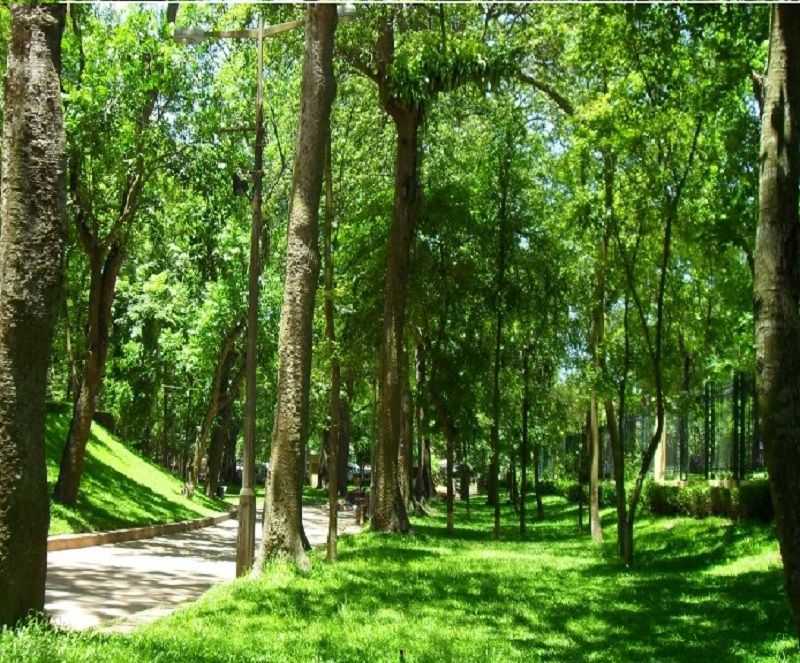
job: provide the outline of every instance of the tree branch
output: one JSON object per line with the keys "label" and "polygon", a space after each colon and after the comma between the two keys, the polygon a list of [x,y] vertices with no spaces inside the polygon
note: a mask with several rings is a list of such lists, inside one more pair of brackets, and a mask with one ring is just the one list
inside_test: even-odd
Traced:
{"label": "tree branch", "polygon": [[361,74],[379,85],[379,76],[377,72],[373,70],[354,53],[337,44],[337,54],[354,69]]}
{"label": "tree branch", "polygon": [[574,115],[574,107],[570,101],[563,95],[550,85],[537,79],[526,73],[520,72],[517,78],[522,82],[528,84],[546,95],[566,114],[570,116]]}

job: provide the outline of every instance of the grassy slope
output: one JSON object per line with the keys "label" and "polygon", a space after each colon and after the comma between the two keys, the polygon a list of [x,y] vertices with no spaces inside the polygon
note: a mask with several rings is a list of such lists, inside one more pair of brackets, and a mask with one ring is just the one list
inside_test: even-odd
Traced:
{"label": "grassy slope", "polygon": [[[72,508],[51,502],[50,534],[104,530],[197,518],[228,508],[226,504],[197,495],[191,500],[181,495],[182,482],[167,472],[139,456],[102,427],[93,424],[91,437],[88,444],[82,482],[76,507]],[[48,414],[46,428],[48,489],[51,493],[57,477],[61,453],[69,424],[69,414],[63,411],[53,411]]]}
{"label": "grassy slope", "polygon": [[491,540],[491,512],[484,506],[474,508],[470,522],[458,504],[456,538],[445,538],[442,515],[416,520],[414,538],[368,534],[341,539],[339,564],[326,565],[320,552],[313,552],[313,571],[305,576],[276,563],[261,581],[241,580],[211,589],[201,600],[128,636],[60,635],[35,627],[21,633],[0,635],[0,660],[131,661],[398,661],[402,649],[405,661],[703,661],[800,659],[782,583],[779,558],[772,528],[754,524],[736,525],[721,519],[643,518],[637,529],[638,569],[626,571],[614,556],[613,513],[604,511],[606,542],[597,547],[575,532],[574,509],[559,498],[548,498],[546,521],[531,525],[528,540],[519,543],[511,512],[504,511],[503,541]]}

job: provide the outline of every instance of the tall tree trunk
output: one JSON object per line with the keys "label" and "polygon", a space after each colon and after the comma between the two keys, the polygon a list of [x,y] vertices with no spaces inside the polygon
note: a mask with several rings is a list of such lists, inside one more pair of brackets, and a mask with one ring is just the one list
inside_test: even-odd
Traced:
{"label": "tall tree trunk", "polygon": [[331,378],[327,453],[329,516],[327,547],[327,561],[334,561],[337,556],[338,505],[338,466],[339,438],[341,434],[340,418],[341,366],[336,344],[335,324],[334,277],[334,268],[332,251],[334,214],[331,152],[331,141],[329,136],[326,151],[324,253],[325,268],[324,270],[326,335],[331,366]]}
{"label": "tall tree trunk", "polygon": [[0,188],[0,402],[0,626],[13,625],[33,611],[41,611],[44,606],[47,538],[49,520],[45,459],[45,407],[47,371],[62,277],[65,236],[65,189],[66,151],[60,87],[61,41],[66,11],[63,5],[19,4],[11,6],[11,37],[8,43],[2,147],[2,176]]}
{"label": "tall tree trunk", "polygon": [[108,349],[111,314],[116,282],[123,257],[121,246],[115,245],[107,250],[95,243],[90,253],[90,281],[89,316],[81,384],[75,400],[66,443],[62,452],[59,473],[53,495],[55,501],[72,506],[76,503],[92,421],[96,411],[103,380]]}
{"label": "tall tree trunk", "polygon": [[664,323],[664,301],[670,261],[673,226],[676,221],[682,194],[696,154],[702,123],[702,115],[697,121],[692,142],[683,172],[677,175],[676,181],[665,190],[665,224],[661,250],[660,269],[656,299],[655,330],[652,334],[649,318],[638,292],[633,273],[633,267],[625,251],[621,241],[618,226],[614,223],[617,244],[624,267],[629,293],[633,299],[640,319],[654,378],[656,402],[656,429],[642,455],[641,462],[635,481],[629,504],[626,527],[624,560],[627,566],[633,566],[634,556],[634,547],[633,536],[636,512],[645,480],[664,430],[665,408],[663,385],[663,367],[662,362]]}
{"label": "tall tree trunk", "polygon": [[[657,308],[655,324],[655,343],[650,354],[656,392],[656,428],[643,455],[632,493],[627,516],[624,559],[627,566],[632,566],[634,561],[634,546],[633,535],[636,511],[646,477],[664,430],[665,418],[665,405],[664,401],[662,356],[663,340],[664,299],[671,247],[672,227],[674,218],[677,213],[678,196],[671,200],[666,222],[662,247],[661,265],[657,298]],[[643,309],[639,306],[644,330],[648,330],[646,319],[642,313]]]}
{"label": "tall tree trunk", "polygon": [[521,476],[519,517],[520,535],[523,539],[526,532],[526,510],[527,488],[527,471],[529,451],[528,436],[528,417],[530,405],[529,392],[529,349],[525,347],[522,354],[523,366],[522,428],[522,433],[520,455],[520,468]]}
{"label": "tall tree trunk", "polygon": [[414,497],[419,503],[423,498],[430,499],[424,488],[425,482],[424,449],[424,433],[423,426],[427,423],[425,419],[424,400],[423,395],[426,389],[425,350],[423,341],[417,341],[415,348],[415,378],[417,395],[415,405],[416,429],[418,450],[417,455],[417,470],[414,483]]}
{"label": "tall tree trunk", "polygon": [[508,482],[509,500],[516,514],[519,515],[519,502],[518,504],[519,497],[517,485],[516,470],[516,463],[513,454],[510,459],[510,466],[507,474]]}
{"label": "tall tree trunk", "polygon": [[441,393],[436,395],[437,410],[442,423],[442,428],[445,439],[446,447],[446,528],[447,536],[452,536],[454,532],[454,497],[453,482],[454,478],[453,469],[453,458],[457,432],[453,423],[452,418],[443,400]]}
{"label": "tall tree trunk", "polygon": [[270,558],[284,555],[295,561],[301,569],[309,567],[303,544],[302,523],[303,445],[307,436],[313,309],[319,271],[318,214],[325,157],[325,147],[329,134],[329,117],[335,89],[332,56],[337,14],[335,5],[308,5],[305,32],[305,54],[302,77],[300,122],[295,154],[293,187],[287,238],[286,273],[278,343],[279,371],[271,456],[271,479],[267,486],[265,522],[257,570]]}
{"label": "tall tree trunk", "polygon": [[[603,349],[605,329],[605,272],[608,256],[608,246],[611,220],[614,212],[614,176],[615,162],[613,156],[608,152],[603,152],[604,203],[606,223],[599,257],[601,273],[598,277],[596,306],[602,307],[596,310],[599,325],[597,329],[598,336],[596,349],[597,355],[596,363],[602,375],[606,375],[606,357]],[[617,427],[613,401],[610,397],[605,397],[604,402],[607,429],[609,430],[615,486],[617,521],[617,539],[620,557],[624,556],[627,522],[624,456],[624,451],[621,433]],[[627,325],[628,303],[626,298],[625,307],[625,347],[624,372],[626,376],[629,348],[629,340],[627,336]],[[622,395],[620,405],[621,411],[624,406],[624,397]]]}
{"label": "tall tree trunk", "polygon": [[208,452],[207,473],[207,494],[211,496],[215,495],[220,484],[220,477],[222,469],[222,460],[224,448],[228,431],[231,425],[230,421],[233,416],[233,405],[232,403],[220,410],[216,423],[211,434]]}
{"label": "tall tree trunk", "polygon": [[394,208],[388,243],[384,309],[380,355],[380,398],[378,439],[372,474],[372,493],[374,497],[374,507],[371,519],[372,528],[377,531],[409,532],[410,528],[406,507],[400,493],[398,463],[398,456],[402,423],[401,382],[402,370],[406,296],[411,244],[413,240],[419,208],[419,129],[422,119],[422,109],[388,99],[384,105],[394,122],[397,134]]}
{"label": "tall tree trunk", "polygon": [[339,496],[342,497],[346,496],[348,483],[347,479],[348,473],[351,433],[351,417],[350,410],[354,395],[354,377],[352,371],[348,369],[344,383],[345,391],[345,398],[340,399],[340,410],[339,429],[337,459],[337,479]]}
{"label": "tall tree trunk", "polygon": [[596,397],[593,393],[590,398],[589,413],[588,419],[590,451],[589,470],[589,493],[590,531],[592,540],[596,542],[602,541],[602,529],[600,520],[599,501],[599,483],[601,450],[601,444],[598,420],[598,411]]}
{"label": "tall tree trunk", "polygon": [[500,505],[498,480],[500,456],[499,439],[500,413],[500,389],[499,380],[501,364],[501,356],[503,321],[507,244],[506,240],[507,228],[509,175],[511,162],[511,138],[507,135],[508,148],[500,164],[498,183],[500,194],[497,227],[498,238],[495,283],[495,340],[492,381],[492,422],[490,440],[492,455],[490,465],[490,476],[487,484],[488,496],[488,503],[494,506],[494,521],[493,532],[495,540],[500,538]]}
{"label": "tall tree trunk", "polygon": [[800,9],[795,6],[777,4],[772,6],[771,32],[768,62],[763,91],[759,219],[756,238],[755,289],[757,372],[757,398],[759,410],[759,428],[764,441],[787,591],[797,627],[800,633],[800,448],[797,437],[800,426],[800,314],[800,282],[798,272],[800,225],[798,218],[798,187],[800,180],[798,153],[800,146]]}
{"label": "tall tree trunk", "polygon": [[542,496],[541,481],[539,465],[540,465],[540,442],[535,438],[533,448],[534,478],[534,485],[536,497],[537,513],[537,519],[542,521],[544,514]]}
{"label": "tall tree trunk", "polygon": [[615,488],[615,499],[617,515],[617,540],[620,557],[624,555],[624,543],[627,519],[625,482],[624,477],[624,452],[616,419],[613,400],[607,397],[604,404],[607,426],[609,433],[612,453]]}
{"label": "tall tree trunk", "polygon": [[402,351],[401,368],[401,426],[398,456],[398,480],[401,496],[406,508],[411,500],[411,470],[410,465],[412,458],[413,428],[413,404],[410,391],[408,363],[408,354],[403,347]]}
{"label": "tall tree trunk", "polygon": [[327,428],[324,428],[322,432],[322,437],[319,458],[319,469],[317,475],[317,481],[316,488],[323,491],[328,485],[328,452],[330,432]]}
{"label": "tall tree trunk", "polygon": [[218,411],[208,450],[206,494],[210,496],[214,496],[218,488],[221,469],[223,451],[233,423],[233,406],[239,392],[244,374],[244,367],[240,364],[235,375],[230,374],[236,362],[241,362],[241,355],[230,353],[223,371],[222,385],[218,402]]}
{"label": "tall tree trunk", "polygon": [[[606,293],[605,288],[605,275],[608,247],[608,230],[604,229],[603,236],[598,240],[594,271],[595,280],[592,319],[592,327],[590,333],[590,351],[592,362],[597,374],[596,380],[605,374],[604,342]],[[597,385],[593,385],[590,399],[588,420],[590,449],[589,482],[590,528],[592,540],[598,542],[603,539],[599,508],[599,487],[602,446],[600,438]],[[608,187],[606,187],[606,202],[608,210]]]}
{"label": "tall tree trunk", "polygon": [[234,324],[222,340],[210,388],[209,398],[200,428],[196,437],[193,461],[190,474],[190,482],[194,485],[198,485],[202,461],[206,454],[206,449],[215,419],[221,408],[223,392],[226,388],[234,356],[234,348],[236,341],[244,327],[244,321],[241,320]]}
{"label": "tall tree trunk", "polygon": [[238,480],[236,468],[236,447],[239,431],[241,430],[243,422],[241,417],[235,415],[231,406],[231,417],[227,422],[227,426],[224,439],[223,468],[223,476],[226,482],[230,484],[235,484]]}

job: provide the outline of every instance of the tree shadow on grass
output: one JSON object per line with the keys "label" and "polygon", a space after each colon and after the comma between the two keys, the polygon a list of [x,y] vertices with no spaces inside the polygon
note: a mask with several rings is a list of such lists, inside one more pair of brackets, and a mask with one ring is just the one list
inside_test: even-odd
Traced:
{"label": "tree shadow on grass", "polygon": [[[51,519],[64,521],[71,532],[99,531],[186,520],[200,517],[202,508],[223,508],[208,500],[196,501],[197,509],[155,491],[152,487],[134,479],[98,457],[98,453],[119,458],[118,452],[92,433],[87,446],[81,484],[75,508],[51,502]],[[52,493],[62,449],[68,430],[69,416],[52,416],[47,417],[46,428],[47,452],[49,471],[48,493]],[[175,481],[175,491],[177,499],[179,483]],[[118,466],[125,467],[121,458]]]}
{"label": "tree shadow on grass", "polygon": [[[746,561],[749,554],[771,550],[769,527],[681,520],[672,530],[666,519],[642,519],[637,533],[638,567],[627,571],[616,557],[612,536],[600,547],[576,532],[574,505],[548,501],[545,520],[535,524],[531,540],[520,542],[509,513],[502,514],[512,523],[502,532],[509,540],[493,541],[490,509],[474,510],[472,521],[458,521],[454,538],[447,537],[442,515],[415,520],[415,536],[368,534],[341,541],[339,564],[325,565],[315,556],[311,575],[286,572],[260,582],[241,582],[222,589],[184,613],[185,623],[212,629],[219,642],[230,632],[261,634],[236,645],[255,658],[275,659],[271,641],[278,638],[284,651],[309,652],[321,660],[391,660],[403,648],[409,660],[592,660],[725,661],[798,654],[779,569]],[[167,620],[158,632],[174,632],[178,625]],[[730,560],[744,565],[729,569]],[[368,631],[367,639],[351,636]]]}

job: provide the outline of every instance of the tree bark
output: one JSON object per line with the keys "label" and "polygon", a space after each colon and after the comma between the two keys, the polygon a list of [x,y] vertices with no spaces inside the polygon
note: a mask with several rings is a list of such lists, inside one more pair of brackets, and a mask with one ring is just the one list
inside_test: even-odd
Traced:
{"label": "tree bark", "polygon": [[411,491],[411,470],[413,431],[413,404],[410,391],[408,363],[408,355],[403,346],[401,360],[401,425],[398,458],[398,480],[401,497],[407,508],[412,498]]}
{"label": "tree bark", "polygon": [[[617,426],[613,400],[606,396],[604,403],[607,427],[609,431],[614,476],[617,518],[617,539],[620,557],[624,556],[627,521],[625,479],[625,461],[621,430]],[[608,256],[608,246],[610,231],[609,225],[614,211],[614,173],[615,163],[611,154],[603,152],[604,203],[606,222],[600,256],[602,270],[602,283],[598,277],[598,305],[603,307],[596,313],[601,316],[597,352],[597,365],[603,377],[607,374],[605,352],[603,348],[605,333],[605,272]],[[627,334],[627,323],[628,303],[626,298],[624,323],[625,333],[625,354],[623,372],[627,376],[627,363],[629,359],[629,340]],[[624,407],[624,396],[622,394],[620,404],[621,413]]]}
{"label": "tree bark", "polygon": [[609,433],[612,452],[614,478],[615,484],[615,499],[617,515],[617,535],[618,547],[620,556],[624,556],[624,541],[627,521],[625,484],[624,475],[625,470],[624,463],[624,452],[615,415],[614,402],[608,397],[604,402],[607,426]]}
{"label": "tree bark", "polygon": [[590,400],[588,421],[589,431],[590,452],[589,473],[589,491],[590,531],[592,540],[596,542],[603,541],[602,528],[600,520],[599,501],[599,483],[600,473],[601,443],[599,431],[597,402],[595,394],[591,395]]}
{"label": "tree bark", "polygon": [[[628,510],[624,560],[627,566],[632,566],[634,561],[634,547],[633,534],[636,511],[646,477],[664,430],[665,416],[665,405],[664,401],[662,355],[663,341],[664,299],[671,247],[672,225],[677,211],[678,197],[671,199],[662,246],[661,265],[657,298],[657,307],[655,325],[655,346],[650,354],[656,392],[656,429],[643,454],[640,467],[634,485]],[[640,313],[644,330],[649,334],[646,319],[641,313],[641,306]]]}
{"label": "tree bark", "polygon": [[[527,488],[527,472],[529,451],[528,428],[528,416],[530,407],[529,390],[529,351],[527,347],[522,352],[523,369],[522,428],[521,438],[520,459],[520,472],[521,476],[519,517],[520,537],[524,539],[526,531],[526,510]],[[537,487],[537,496],[538,494],[538,484]]]}
{"label": "tree bark", "polygon": [[[665,408],[663,385],[663,367],[662,362],[664,323],[664,301],[670,261],[673,226],[676,221],[682,194],[695,157],[702,124],[702,115],[697,121],[692,142],[683,172],[677,175],[674,183],[665,190],[665,224],[661,250],[660,269],[656,299],[656,310],[653,335],[648,317],[634,280],[633,267],[621,242],[618,225],[613,224],[620,255],[622,259],[629,292],[634,302],[641,324],[654,378],[656,402],[656,429],[642,455],[641,462],[629,503],[625,534],[625,547],[624,560],[627,566],[632,566],[634,561],[634,546],[633,535],[636,512],[646,477],[664,430]],[[626,362],[628,348],[626,334]]]}
{"label": "tree bark", "polygon": [[493,531],[495,540],[500,538],[500,505],[498,480],[500,453],[499,445],[500,407],[500,390],[499,379],[501,364],[501,355],[504,307],[503,302],[505,286],[506,255],[507,251],[506,240],[506,230],[508,199],[508,178],[510,167],[510,150],[501,164],[498,180],[500,192],[500,202],[498,214],[498,238],[495,291],[495,340],[492,382],[492,422],[490,440],[492,453],[489,480],[487,484],[488,496],[488,503],[494,506],[494,522]]}
{"label": "tree bark", "polygon": [[516,514],[519,515],[519,495],[517,486],[516,469],[516,464],[513,454],[510,459],[510,466],[507,474],[508,484],[509,500]]}
{"label": "tree bark", "polygon": [[224,404],[223,397],[223,391],[228,391],[226,389],[234,355],[235,344],[244,326],[244,321],[237,321],[231,328],[222,340],[210,388],[208,404],[195,442],[194,456],[190,476],[190,481],[195,487],[198,483],[203,458],[206,453],[208,441],[215,419]]}
{"label": "tree bark", "polygon": [[419,208],[419,129],[422,118],[422,109],[386,98],[383,105],[394,121],[397,137],[394,208],[388,243],[383,325],[381,336],[380,363],[380,398],[378,439],[372,476],[372,492],[374,504],[371,520],[372,528],[377,531],[409,532],[410,528],[406,507],[400,492],[398,463],[402,418],[401,388],[406,297],[411,244],[414,236]]}
{"label": "tree bark", "polygon": [[300,568],[308,568],[308,561],[303,547],[302,524],[303,444],[307,436],[313,309],[319,271],[318,214],[325,157],[325,147],[329,134],[329,117],[335,89],[332,56],[337,14],[335,5],[308,5],[306,21],[305,54],[302,77],[300,122],[295,154],[293,186],[287,240],[286,274],[278,343],[279,369],[271,458],[271,478],[267,486],[264,530],[257,569],[269,559],[278,556],[286,556],[296,562]]}
{"label": "tree bark", "polygon": [[796,6],[773,4],[768,64],[765,78],[760,150],[760,195],[755,258],[755,309],[756,313],[757,397],[759,412],[759,429],[763,437],[774,505],[786,586],[797,629],[800,634],[800,447],[797,436],[800,425],[800,325],[800,281],[798,271],[800,224],[798,220],[798,187],[800,180],[798,153],[800,146],[800,12]]}
{"label": "tree bark", "polygon": [[72,505],[76,503],[91,425],[97,406],[103,380],[108,349],[112,307],[117,277],[123,260],[122,248],[116,244],[107,250],[95,242],[90,251],[90,281],[89,314],[84,362],[80,387],[75,400],[66,443],[62,453],[59,473],[53,496],[55,500],[63,504]]}
{"label": "tree bark", "polygon": [[347,370],[344,384],[345,398],[340,399],[340,411],[337,462],[337,484],[340,498],[346,496],[348,483],[347,479],[350,449],[351,431],[351,415],[350,410],[354,395],[354,377],[351,370]]}
{"label": "tree bark", "polygon": [[217,414],[208,450],[206,494],[212,497],[216,493],[219,483],[223,451],[233,423],[233,406],[239,392],[244,374],[243,368],[240,364],[235,375],[231,375],[234,365],[240,361],[241,354],[230,353],[224,367],[218,404]]}
{"label": "tree bark", "polygon": [[537,519],[541,521],[544,517],[544,515],[541,486],[540,479],[541,479],[539,467],[540,461],[540,442],[535,438],[533,446],[534,479],[534,487],[536,496],[537,514]]}
{"label": "tree bark", "polygon": [[451,415],[442,399],[441,395],[437,394],[436,398],[437,406],[437,410],[442,423],[442,430],[445,438],[446,448],[446,529],[448,536],[452,536],[454,532],[454,524],[453,455],[457,432],[453,423]]}
{"label": "tree bark", "polygon": [[2,145],[2,176],[0,188],[0,268],[0,626],[13,625],[33,611],[44,610],[47,538],[49,519],[45,459],[45,408],[47,370],[62,278],[65,236],[65,189],[66,149],[60,90],[61,42],[65,17],[64,5],[19,4],[11,6],[11,34],[8,46]]}
{"label": "tree bark", "polygon": [[338,503],[338,460],[340,429],[340,415],[341,369],[339,356],[336,347],[334,285],[334,268],[332,250],[332,245],[334,214],[331,151],[331,141],[329,136],[326,150],[325,189],[324,270],[326,335],[331,366],[331,379],[327,444],[327,456],[329,515],[329,523],[327,545],[327,558],[329,562],[335,561],[337,554]]}
{"label": "tree bark", "polygon": [[425,351],[424,342],[418,341],[415,347],[415,378],[417,394],[415,409],[417,444],[418,449],[417,454],[417,470],[414,483],[414,497],[419,503],[423,499],[430,499],[430,493],[426,489],[424,466],[424,435],[423,426],[426,422],[423,395],[426,388]]}

